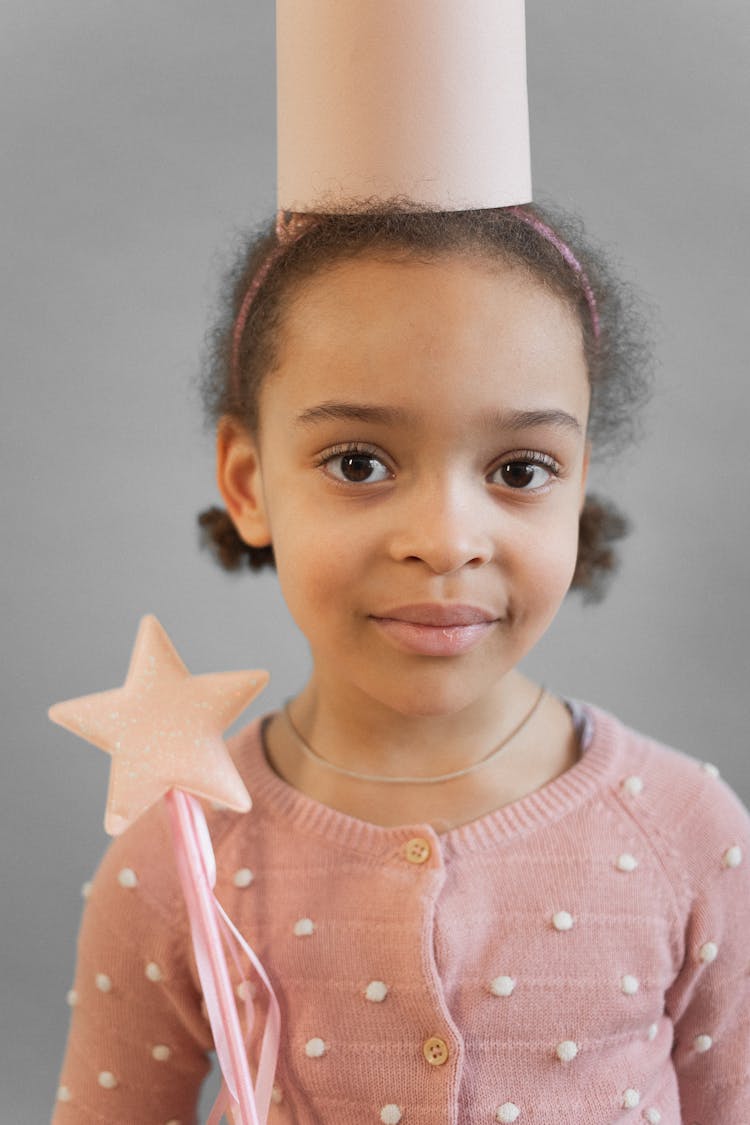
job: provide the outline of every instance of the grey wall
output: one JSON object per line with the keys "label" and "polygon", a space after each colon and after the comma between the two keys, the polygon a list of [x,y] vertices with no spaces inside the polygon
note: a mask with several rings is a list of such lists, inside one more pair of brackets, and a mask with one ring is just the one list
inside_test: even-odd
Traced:
{"label": "grey wall", "polygon": [[[199,671],[268,665],[275,677],[262,702],[272,707],[300,681],[307,664],[300,640],[286,620],[273,578],[230,580],[197,551],[194,513],[215,498],[211,441],[201,433],[197,400],[190,391],[218,272],[238,226],[274,210],[273,6],[271,1],[69,0],[65,5],[26,0],[0,10],[0,106],[3,161],[2,398],[4,739],[0,850],[3,872],[1,1121],[21,1125],[47,1119],[64,1039],[82,883],[107,842],[101,826],[109,760],[47,722],[48,703],[122,683],[139,615],[156,611],[189,665]],[[748,186],[747,141],[749,7],[738,0],[631,0],[626,4],[587,0],[527,0],[534,175],[537,194],[581,211],[591,232],[618,251],[628,274],[656,306],[660,374],[647,437],[600,480],[636,521],[620,577],[601,608],[568,605],[528,666],[554,689],[597,701],[639,727],[716,764],[745,799],[750,800],[747,728],[748,378],[747,374]]]}

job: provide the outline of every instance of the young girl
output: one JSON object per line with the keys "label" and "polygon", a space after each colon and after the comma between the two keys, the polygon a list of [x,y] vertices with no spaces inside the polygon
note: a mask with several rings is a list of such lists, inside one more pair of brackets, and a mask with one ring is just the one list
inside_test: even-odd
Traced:
{"label": "young girl", "polygon": [[[200,520],[224,567],[275,565],[288,608],[311,647],[311,676],[285,710],[252,722],[229,745],[254,801],[249,815],[207,809],[219,872],[216,894],[263,961],[282,1007],[282,1040],[271,1120],[299,1125],[528,1123],[742,1125],[750,1120],[750,1040],[747,939],[750,819],[715,770],[637,734],[594,706],[564,699],[520,673],[517,666],[545,633],[570,587],[599,594],[623,521],[585,492],[591,455],[626,438],[643,391],[641,348],[614,279],[570,224],[530,206],[458,212],[409,211],[396,203],[365,215],[286,217],[251,244],[233,274],[206,384],[206,403],[218,429],[218,481],[227,509],[205,512]],[[91,887],[80,938],[71,1032],[54,1122],[191,1123],[211,1046],[163,809],[158,804],[113,843]],[[256,1054],[264,1003],[260,992],[251,1058]]]}

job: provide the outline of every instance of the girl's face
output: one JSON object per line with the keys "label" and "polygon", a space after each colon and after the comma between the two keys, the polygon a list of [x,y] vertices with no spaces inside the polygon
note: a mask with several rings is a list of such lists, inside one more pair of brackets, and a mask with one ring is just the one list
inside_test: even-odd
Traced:
{"label": "girl's face", "polygon": [[273,544],[281,588],[294,619],[310,643],[314,664],[311,688],[330,704],[350,707],[380,705],[405,715],[443,715],[489,701],[503,679],[546,631],[569,586],[574,570],[588,459],[586,437],[589,391],[580,327],[568,306],[521,270],[458,255],[429,262],[383,257],[342,262],[305,283],[285,314],[278,368],[267,377],[260,392],[260,431],[255,440],[229,424],[219,431],[219,480],[232,517],[245,541],[257,546]]}

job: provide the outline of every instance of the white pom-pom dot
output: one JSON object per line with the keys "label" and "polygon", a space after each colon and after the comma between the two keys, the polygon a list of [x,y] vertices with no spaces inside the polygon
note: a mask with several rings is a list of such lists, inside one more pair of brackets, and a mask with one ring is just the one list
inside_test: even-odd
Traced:
{"label": "white pom-pom dot", "polygon": [[707,1034],[700,1034],[694,1038],[694,1045],[696,1052],[703,1053],[707,1051],[712,1047],[713,1041],[711,1036]]}
{"label": "white pom-pom dot", "polygon": [[64,1085],[58,1086],[57,1095],[57,1100],[64,1102],[70,1102],[72,1098],[71,1092],[69,1088]]}
{"label": "white pom-pom dot", "polygon": [[649,1041],[653,1041],[657,1037],[658,1031],[658,1023],[652,1023],[649,1028],[647,1034]]}
{"label": "white pom-pom dot", "polygon": [[556,1053],[559,1059],[564,1062],[569,1062],[577,1056],[578,1052],[578,1045],[573,1041],[568,1040],[560,1042],[556,1049]]}
{"label": "white pom-pom dot", "polygon": [[135,871],[129,867],[125,867],[119,871],[117,878],[121,887],[128,889],[134,889],[138,884],[138,880]]}
{"label": "white pom-pom dot", "polygon": [[74,1007],[78,1002],[79,997],[78,992],[74,989],[70,989],[66,995],[66,999],[67,1003],[70,1007]]}
{"label": "white pom-pom dot", "polygon": [[236,995],[241,1000],[253,1000],[257,994],[257,990],[254,983],[243,979],[236,987]]}
{"label": "white pom-pom dot", "polygon": [[640,1095],[639,1091],[633,1088],[629,1088],[624,1091],[623,1095],[622,1104],[623,1108],[634,1108],[638,1106],[640,1102]]}
{"label": "white pom-pom dot", "polygon": [[295,923],[293,932],[297,936],[307,936],[312,935],[315,929],[314,922],[309,918],[301,918]]}
{"label": "white pom-pom dot", "polygon": [[552,924],[557,931],[563,932],[572,929],[574,922],[572,915],[567,911],[562,910],[555,913],[552,918]]}
{"label": "white pom-pom dot", "polygon": [[95,983],[98,990],[102,992],[107,993],[112,990],[112,982],[110,977],[104,973],[97,973],[95,979]]}
{"label": "white pom-pom dot", "polygon": [[519,1107],[515,1103],[507,1102],[497,1108],[495,1115],[497,1121],[505,1124],[515,1122],[518,1118],[521,1112]]}
{"label": "white pom-pom dot", "polygon": [[148,963],[145,968],[145,974],[148,979],[153,982],[159,982],[162,978],[162,973],[158,964],[153,961]]}
{"label": "white pom-pom dot", "polygon": [[640,985],[638,978],[630,974],[625,974],[621,979],[621,989],[624,994],[629,995],[633,995],[638,992]]}
{"label": "white pom-pom dot", "polygon": [[703,762],[701,765],[701,769],[710,776],[717,779],[720,775],[720,770],[712,763],[708,762]]}
{"label": "white pom-pom dot", "polygon": [[118,1085],[117,1080],[112,1072],[107,1071],[103,1071],[98,1074],[97,1082],[100,1086],[106,1089],[113,1089]]}
{"label": "white pom-pom dot", "polygon": [[250,886],[254,878],[253,872],[248,867],[242,867],[237,870],[233,877],[233,882],[236,887],[241,889]]}
{"label": "white pom-pom dot", "polygon": [[153,1047],[151,1053],[153,1058],[157,1061],[167,1061],[171,1055],[171,1051],[169,1047],[163,1044],[158,1044]]}
{"label": "white pom-pom dot", "polygon": [[380,1114],[380,1119],[383,1125],[398,1125],[402,1118],[402,1113],[400,1107],[395,1104],[389,1104],[382,1107]]}
{"label": "white pom-pom dot", "polygon": [[641,794],[643,790],[643,782],[641,778],[635,774],[624,779],[622,786],[625,792],[631,796],[637,796]]}
{"label": "white pom-pom dot", "polygon": [[616,865],[617,869],[623,872],[633,872],[638,866],[638,861],[631,853],[623,853],[616,859]]}
{"label": "white pom-pom dot", "polygon": [[493,995],[500,997],[508,997],[513,993],[516,983],[515,979],[506,975],[502,975],[493,979],[490,983],[489,987]]}
{"label": "white pom-pom dot", "polygon": [[701,946],[699,952],[699,956],[700,960],[706,963],[710,963],[714,961],[718,955],[718,947],[716,943],[712,941],[708,941]]}
{"label": "white pom-pom dot", "polygon": [[388,987],[382,980],[374,980],[369,982],[365,990],[365,996],[367,1000],[374,1002],[383,1002],[388,993]]}
{"label": "white pom-pom dot", "polygon": [[738,845],[733,845],[727,849],[724,853],[722,861],[724,866],[728,868],[736,868],[741,864],[743,856],[741,847]]}
{"label": "white pom-pom dot", "polygon": [[661,1112],[655,1107],[650,1107],[645,1111],[644,1116],[645,1120],[651,1125],[659,1125],[662,1119]]}
{"label": "white pom-pom dot", "polygon": [[305,1045],[305,1053],[310,1058],[320,1058],[326,1053],[326,1044],[320,1037],[312,1037]]}

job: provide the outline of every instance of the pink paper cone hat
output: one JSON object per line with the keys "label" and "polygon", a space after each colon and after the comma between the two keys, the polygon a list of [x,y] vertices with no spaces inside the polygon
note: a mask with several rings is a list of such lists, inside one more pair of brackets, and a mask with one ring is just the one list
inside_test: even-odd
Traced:
{"label": "pink paper cone hat", "polygon": [[278,210],[320,213],[371,209],[376,202],[398,197],[447,211],[517,205],[531,201],[531,184],[523,0],[277,0]]}

